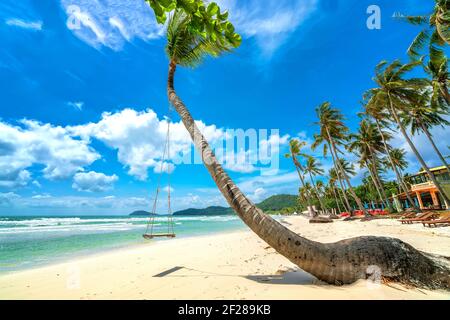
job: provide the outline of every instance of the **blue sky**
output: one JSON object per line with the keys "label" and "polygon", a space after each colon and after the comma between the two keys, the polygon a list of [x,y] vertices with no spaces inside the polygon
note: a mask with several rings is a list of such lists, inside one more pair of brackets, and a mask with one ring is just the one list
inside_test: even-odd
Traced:
{"label": "blue sky", "polygon": [[[0,6],[0,83],[1,87],[0,130],[0,214],[126,214],[135,209],[148,209],[155,192],[168,112],[166,93],[167,60],[164,54],[164,29],[156,24],[152,13],[143,0],[130,1],[125,5],[120,0],[61,0],[21,1],[3,0]],[[233,53],[217,59],[208,59],[198,69],[179,69],[176,78],[177,89],[208,138],[213,141],[221,141],[227,129],[278,129],[279,133],[265,143],[280,143],[280,167],[269,174],[261,174],[260,166],[225,165],[233,179],[256,202],[272,194],[298,192],[298,179],[289,160],[283,158],[289,138],[299,137],[309,142],[316,129],[314,108],[323,101],[330,101],[344,113],[351,129],[357,128],[362,92],[373,85],[371,78],[375,64],[384,59],[407,59],[406,49],[419,30],[392,18],[394,12],[427,13],[434,3],[430,0],[367,1],[363,0],[283,0],[249,1],[221,0],[219,5],[230,10],[230,17],[243,37],[243,45]],[[172,172],[173,206],[177,209],[225,203],[202,165],[187,164],[163,167]],[[189,140],[177,116],[173,114],[173,150],[189,150]],[[381,8],[381,30],[369,30],[366,25],[368,6],[374,4]],[[423,136],[414,138],[430,165],[439,164]],[[404,147],[412,164],[409,172],[418,169],[402,138],[397,135],[392,144]],[[445,148],[445,129],[435,129],[434,134],[441,147]],[[330,168],[330,159],[320,159],[326,169]],[[358,182],[363,172],[359,171],[353,182]]]}

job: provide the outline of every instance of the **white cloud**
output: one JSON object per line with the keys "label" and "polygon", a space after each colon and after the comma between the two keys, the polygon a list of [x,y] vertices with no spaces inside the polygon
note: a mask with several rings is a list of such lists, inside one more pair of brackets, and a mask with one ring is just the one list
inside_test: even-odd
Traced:
{"label": "white cloud", "polygon": [[83,109],[84,103],[84,102],[79,101],[77,102],[68,102],[67,105],[77,110],[81,111]]}
{"label": "white cloud", "polygon": [[254,192],[249,196],[252,201],[256,203],[258,203],[262,201],[266,198],[267,194],[267,190],[266,189],[259,187],[261,188],[256,188]]}
{"label": "white cloud", "polygon": [[12,192],[7,192],[9,193],[0,193],[0,207],[8,207],[12,205],[16,200],[20,198],[20,196]]}
{"label": "white cloud", "polygon": [[80,191],[95,192],[102,192],[113,189],[113,185],[118,179],[117,175],[108,176],[102,173],[98,173],[94,171],[88,172],[81,172],[74,175],[72,187],[76,190]]}
{"label": "white cloud", "polygon": [[175,169],[175,165],[166,161],[155,161],[155,163],[153,171],[155,173],[167,173],[171,174]]}
{"label": "white cloud", "polygon": [[0,163],[0,187],[8,189],[13,189],[26,186],[31,179],[31,173],[27,170],[20,170],[20,168],[14,168],[13,166]]}
{"label": "white cloud", "polygon": [[122,211],[124,214],[136,209],[144,209],[150,207],[151,203],[150,199],[142,197],[117,197],[113,196],[99,197],[69,196],[52,196],[47,194],[37,195],[30,197],[21,197],[14,193],[11,192],[7,193],[0,193],[0,207],[12,208],[13,207],[22,209],[25,208],[39,208],[68,209],[72,214],[74,209],[97,209],[108,208]]}
{"label": "white cloud", "polygon": [[110,0],[99,1],[85,0],[61,0],[62,6],[67,15],[68,22],[67,24],[77,37],[96,48],[103,46],[108,47],[114,50],[121,50],[126,42],[131,42],[135,37],[146,41],[163,36],[164,31],[163,27],[157,24],[153,12],[149,6],[145,1],[132,1]]}
{"label": "white cloud", "polygon": [[[156,23],[153,11],[145,1],[134,1],[106,0],[102,1],[80,0],[61,0],[63,8],[67,15],[69,21],[68,26],[77,37],[96,48],[104,46],[116,50],[121,50],[126,42],[131,42],[135,37],[147,41],[160,38],[164,35],[164,27]],[[270,57],[309,16],[316,8],[318,0],[269,0],[265,1],[253,0],[245,2],[234,0],[217,0],[223,11],[227,8],[230,12],[230,19],[235,24],[237,32],[241,33],[244,38],[254,38],[261,49],[264,56]]]}
{"label": "white cloud", "polygon": [[17,27],[24,29],[27,29],[33,31],[38,31],[42,30],[43,25],[42,21],[28,21],[20,19],[15,18],[13,19],[7,19],[5,22],[7,25]]}
{"label": "white cloud", "polygon": [[114,17],[110,17],[109,20],[110,25],[117,28],[124,38],[128,41],[132,38],[131,37],[123,23],[120,19],[121,18]]}
{"label": "white cloud", "polygon": [[37,194],[39,195],[35,195],[30,198],[34,199],[47,199],[51,198],[51,195],[49,194]]}
{"label": "white cloud", "polygon": [[[189,208],[205,208],[211,206],[221,206],[228,207],[227,202],[217,188],[208,188],[206,189],[198,190],[194,190],[193,192],[186,195],[174,197],[172,202],[174,205],[174,210],[179,210]],[[166,204],[162,201],[160,211],[164,211]]]}
{"label": "white cloud", "polygon": [[19,126],[14,126],[0,121],[0,187],[5,187],[12,188],[25,185],[31,180],[31,174],[26,169],[35,164],[44,165],[43,174],[46,179],[62,179],[70,177],[78,171],[82,171],[84,167],[89,165],[101,157],[99,154],[89,146],[87,142],[70,136],[68,132],[65,128],[48,124],[42,124],[36,121],[28,120],[22,120]]}
{"label": "white cloud", "polygon": [[42,187],[40,183],[38,182],[40,181],[34,180],[32,183],[35,187],[40,188]]}
{"label": "white cloud", "polygon": [[238,181],[237,184],[243,192],[248,193],[254,193],[258,188],[262,188],[268,192],[272,190],[277,190],[277,193],[281,193],[289,191],[296,193],[298,189],[300,181],[297,172],[294,171],[290,172],[281,172],[277,175],[269,176],[259,176],[248,178],[243,178]]}
{"label": "white cloud", "polygon": [[[21,120],[18,127],[0,121],[0,187],[9,188],[23,187],[33,180],[28,169],[36,164],[44,166],[42,172],[45,179],[67,179],[79,172],[84,172],[86,168],[101,157],[91,146],[92,139],[99,140],[111,148],[117,150],[118,161],[124,165],[129,174],[141,180],[147,179],[149,169],[153,169],[153,173],[168,172],[173,172],[177,163],[196,163],[198,156],[194,151],[190,136],[181,121],[172,123],[170,140],[171,156],[168,162],[167,155],[163,162],[163,153],[167,130],[167,120],[159,118],[153,110],[149,109],[141,112],[131,109],[126,109],[113,113],[104,113],[99,121],[80,125],[63,127],[50,124],[43,124],[33,120]],[[260,150],[245,150],[228,152],[225,156],[225,167],[232,172],[249,173],[259,169],[258,163],[248,162],[259,151],[263,150],[262,154],[265,155],[269,149],[287,143],[289,135],[281,136],[272,133],[269,137],[260,137]],[[195,121],[198,127],[213,147],[221,144],[227,136],[227,131],[214,125],[207,125],[200,121]],[[187,155],[189,159],[184,158],[185,161],[175,162],[175,154]],[[34,186],[39,187],[40,183],[35,180]]]}
{"label": "white cloud", "polygon": [[[118,160],[128,168],[128,173],[136,177],[141,180],[147,179],[149,168],[153,168],[155,173],[161,172],[161,164],[167,131],[167,121],[158,119],[157,115],[153,110],[149,109],[141,112],[131,109],[125,109],[115,113],[104,113],[101,120],[96,123],[90,123],[78,126],[68,127],[74,136],[80,136],[83,140],[88,141],[92,138],[98,139],[110,147],[118,150]],[[182,152],[189,154],[191,147],[191,139],[182,122],[171,123],[171,130],[170,143],[171,155]],[[196,123],[207,139],[213,142],[224,135],[224,131],[213,125],[207,126],[202,121],[196,121]],[[162,172],[172,172],[175,167],[172,163],[164,162],[163,168]]]}
{"label": "white cloud", "polygon": [[315,11],[318,1],[316,0],[270,0],[266,1],[252,0],[245,2],[234,0],[220,0],[216,2],[223,8],[229,9],[231,21],[235,24],[236,30],[241,33],[246,38],[255,38],[264,55],[269,58],[307,18]]}

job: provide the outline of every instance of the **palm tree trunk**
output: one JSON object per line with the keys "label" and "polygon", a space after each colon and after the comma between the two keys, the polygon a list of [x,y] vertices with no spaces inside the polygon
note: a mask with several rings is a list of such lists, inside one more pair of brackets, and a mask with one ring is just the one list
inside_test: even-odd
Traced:
{"label": "palm tree trunk", "polygon": [[386,203],[384,201],[383,197],[379,188],[379,186],[377,180],[375,178],[371,168],[368,162],[366,160],[366,166],[368,169],[373,183],[376,190],[378,194],[379,198],[384,205],[386,205]]}
{"label": "palm tree trunk", "polygon": [[421,211],[416,205],[409,194],[409,191],[403,179],[403,178],[399,172],[398,169],[393,160],[390,153],[385,137],[381,129],[378,119],[374,117],[380,136],[381,135],[385,151],[387,155],[390,162],[392,168],[396,175],[397,180],[399,184],[405,193],[406,196],[408,200],[411,205],[415,210],[415,211],[419,212]]}
{"label": "palm tree trunk", "polygon": [[338,193],[340,197],[344,198],[344,207],[350,214],[353,210],[350,204],[348,198],[348,194],[347,196],[346,191],[343,187],[342,181],[339,181],[340,185],[340,188],[338,188]]}
{"label": "palm tree trunk", "polygon": [[311,172],[309,172],[310,180],[313,186],[313,188],[319,201],[321,208],[323,212],[321,213],[325,213],[326,212],[326,208],[324,204],[323,203],[321,196],[317,188],[314,180],[312,176]]}
{"label": "palm tree trunk", "polygon": [[309,240],[293,232],[257,208],[240,190],[234,183],[219,163],[205,138],[196,125],[190,113],[182,101],[177,95],[174,86],[174,76],[176,69],[176,63],[172,60],[169,67],[167,91],[169,100],[178,113],[194,144],[202,156],[204,164],[218,188],[230,206],[249,228],[279,253],[298,266],[321,280],[331,284],[345,284],[352,283],[359,279],[366,279],[372,275],[373,265],[379,269],[383,278],[419,285],[425,287],[450,288],[450,270],[438,264],[431,258],[398,239],[379,237],[361,237],[325,244]]}
{"label": "palm tree trunk", "polygon": [[341,204],[342,208],[346,211],[351,212],[349,211],[351,210],[347,209],[342,196],[341,197],[340,189],[336,187],[335,192],[336,190],[337,189],[337,192],[336,192],[337,194]]}
{"label": "palm tree trunk", "polygon": [[346,181],[349,188],[349,190],[352,196],[356,202],[359,208],[363,212],[366,217],[371,217],[371,216],[363,206],[363,205],[360,199],[356,194],[353,189],[351,185],[350,180],[348,176],[342,167],[339,159],[334,141],[331,136],[329,132],[328,128],[326,128],[328,137],[331,145],[331,150],[329,150],[333,153],[334,151],[334,155],[336,159],[336,163],[337,163],[345,180]]}
{"label": "palm tree trunk", "polygon": [[447,104],[450,104],[450,95],[448,89],[446,85],[441,84],[440,86],[439,84],[439,88],[441,92],[441,93],[445,100],[446,100]]}
{"label": "palm tree trunk", "polygon": [[333,184],[332,186],[330,186],[331,188],[336,202],[337,208],[339,211],[340,214],[342,212],[339,202],[336,192],[335,187]]}
{"label": "palm tree trunk", "polygon": [[[347,196],[345,191],[346,191],[344,187],[340,172],[340,170],[337,165],[337,162],[335,158],[333,153],[330,151],[331,155],[332,155],[332,159],[337,176],[341,189],[345,202],[346,203],[348,212],[351,214],[353,211]],[[329,143],[329,149],[331,150],[331,146]]]}
{"label": "palm tree trunk", "polygon": [[[296,157],[291,151],[291,154],[294,164],[295,167],[302,185],[302,186],[305,190],[306,191],[305,183],[302,175],[300,171],[301,165],[296,158]],[[307,204],[311,209],[312,210],[311,200],[308,194],[307,197]],[[314,211],[313,213],[314,217],[316,215]]]}
{"label": "palm tree trunk", "polygon": [[390,113],[394,118],[408,144],[418,160],[428,175],[431,180],[437,188],[444,200],[446,208],[450,208],[450,201],[448,197],[439,183],[436,179],[433,173],[432,173],[427,165],[407,134],[405,128],[401,122],[396,110],[393,104],[392,99],[388,92],[388,96],[390,104]]}
{"label": "palm tree trunk", "polygon": [[369,150],[371,155],[373,165],[373,169],[375,177],[376,181],[377,179],[378,184],[383,196],[384,200],[385,203],[390,210],[391,211],[393,210],[392,206],[387,196],[382,182],[378,174],[377,169],[377,160],[371,146],[369,146]]}
{"label": "palm tree trunk", "polygon": [[444,165],[449,173],[450,173],[450,168],[448,164],[440,151],[437,147],[427,127],[418,119],[421,127],[424,133],[425,133],[432,145],[437,154]]}
{"label": "palm tree trunk", "polygon": [[450,94],[446,85],[445,84],[441,84],[439,87],[442,94],[442,96],[443,96],[447,103],[448,104],[450,104]]}

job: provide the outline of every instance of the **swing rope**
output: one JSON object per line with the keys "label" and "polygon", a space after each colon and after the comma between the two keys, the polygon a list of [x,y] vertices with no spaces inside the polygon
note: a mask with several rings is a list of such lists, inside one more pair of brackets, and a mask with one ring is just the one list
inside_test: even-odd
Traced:
{"label": "swing rope", "polygon": [[[157,234],[153,233],[155,223],[155,219],[161,183],[161,179],[164,171],[164,165],[166,160],[170,159],[170,118],[166,117],[167,123],[167,132],[164,147],[163,153],[160,164],[160,170],[157,182],[156,194],[154,200],[149,220],[147,224],[145,233],[142,237],[150,239],[159,236],[175,237],[174,228],[174,223],[172,215],[171,202],[170,170],[170,168],[167,168],[168,179],[167,191],[168,195],[167,214],[167,234]],[[170,113],[170,106],[169,111]]]}

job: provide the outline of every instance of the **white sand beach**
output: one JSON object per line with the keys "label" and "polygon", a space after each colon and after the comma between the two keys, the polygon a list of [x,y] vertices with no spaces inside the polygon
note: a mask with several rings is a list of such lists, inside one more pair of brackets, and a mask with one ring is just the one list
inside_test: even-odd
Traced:
{"label": "white sand beach", "polygon": [[[341,286],[331,286],[323,283],[298,268],[276,252],[250,231],[237,232],[156,242],[76,259],[67,262],[39,268],[0,275],[0,299],[344,299],[348,300],[363,299],[450,299],[450,292],[409,288],[396,284],[379,284],[369,281],[361,280],[351,285]],[[355,221],[349,222],[339,221],[329,224],[309,224],[306,218],[299,216],[292,216],[281,219],[287,226],[300,234],[317,241],[330,242],[361,235],[389,236],[399,238],[424,251],[450,257],[450,227],[425,228],[421,225],[401,225],[398,221],[385,219],[366,222]]]}

